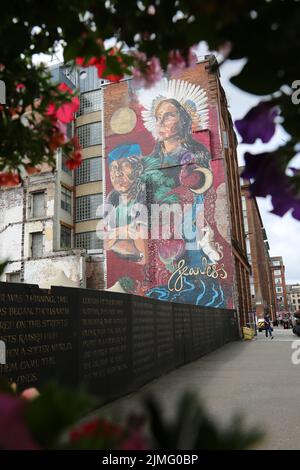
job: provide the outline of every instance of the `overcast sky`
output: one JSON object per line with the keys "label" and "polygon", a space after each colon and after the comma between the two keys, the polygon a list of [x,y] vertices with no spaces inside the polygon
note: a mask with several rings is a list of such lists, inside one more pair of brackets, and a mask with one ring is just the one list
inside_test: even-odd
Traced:
{"label": "overcast sky", "polygon": [[[272,205],[269,199],[261,198],[257,198],[257,200],[270,245],[270,256],[282,256],[286,270],[286,283],[295,283],[300,282],[300,258],[299,241],[300,221],[295,220],[289,213],[282,218],[270,213]],[[260,100],[260,98],[240,91],[229,82],[229,77],[237,74],[243,64],[243,61],[228,61],[221,67],[221,80],[227,96],[230,111],[234,121],[243,117],[249,109],[257,104]],[[246,151],[253,153],[258,153],[275,149],[285,141],[289,137],[279,125],[277,130],[271,141],[267,144],[262,144],[260,140],[253,145],[240,144],[238,147],[239,161],[243,166],[243,156]],[[300,161],[300,157],[296,157],[292,162],[299,167]],[[235,131],[240,141],[241,140],[237,131]]]}

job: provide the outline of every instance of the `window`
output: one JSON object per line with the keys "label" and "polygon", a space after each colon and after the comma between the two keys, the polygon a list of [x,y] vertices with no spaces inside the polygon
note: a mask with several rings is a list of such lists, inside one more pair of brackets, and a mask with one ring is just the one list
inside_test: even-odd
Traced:
{"label": "window", "polygon": [[294,298],[293,300],[293,304],[296,304],[296,300]]}
{"label": "window", "polygon": [[249,238],[247,238],[246,241],[246,249],[248,257],[249,257],[249,254],[251,257],[251,246]]}
{"label": "window", "polygon": [[70,175],[72,174],[72,171],[66,166],[66,162],[68,159],[68,158],[63,152],[61,162],[61,167],[64,172]]}
{"label": "window", "polygon": [[10,273],[6,274],[6,280],[7,282],[20,283],[20,272],[13,272],[15,273]]}
{"label": "window", "polygon": [[85,220],[101,218],[97,211],[98,208],[102,206],[103,198],[102,194],[95,194],[93,195],[89,195],[83,196],[76,198],[76,220],[77,222]]}
{"label": "window", "polygon": [[276,287],[276,292],[278,293],[282,293],[283,291],[282,287]]}
{"label": "window", "polygon": [[281,276],[281,270],[275,270],[274,273],[275,276]]}
{"label": "window", "polygon": [[83,248],[87,250],[94,249],[99,249],[99,250],[103,248],[103,240],[98,237],[96,232],[86,232],[82,233],[76,234],[76,248]]}
{"label": "window", "polygon": [[76,171],[76,183],[77,185],[90,182],[96,181],[100,181],[102,178],[102,157],[97,157],[95,158],[87,159],[83,160],[81,165]]}
{"label": "window", "polygon": [[244,229],[246,234],[248,234],[249,230],[248,221],[247,216],[244,215],[243,220],[244,218]]}
{"label": "window", "polygon": [[41,217],[45,216],[45,192],[43,191],[43,192],[32,193],[32,215],[34,218]]}
{"label": "window", "polygon": [[82,115],[93,112],[98,111],[102,109],[102,92],[101,90],[97,90],[81,94],[80,99],[80,106],[79,110],[78,115]]}
{"label": "window", "polygon": [[90,146],[97,145],[101,144],[102,140],[102,129],[101,122],[97,122],[95,123],[87,124],[79,127],[78,126],[77,131],[79,143],[83,148]]}
{"label": "window", "polygon": [[63,186],[62,185],[61,192],[61,208],[67,212],[71,213],[71,208],[72,192]]}
{"label": "window", "polygon": [[281,262],[277,260],[276,262],[276,260],[272,262],[273,266],[280,266],[281,264]]}
{"label": "window", "polygon": [[275,284],[281,284],[281,280],[282,282],[281,278],[282,277],[278,278],[275,278]]}
{"label": "window", "polygon": [[33,258],[37,258],[42,256],[43,252],[43,236],[42,232],[31,233],[31,242],[32,240],[31,249],[31,254]]}
{"label": "window", "polygon": [[61,225],[61,229],[60,244],[61,248],[67,248],[65,249],[71,248],[71,236],[72,232],[71,229],[65,226]]}

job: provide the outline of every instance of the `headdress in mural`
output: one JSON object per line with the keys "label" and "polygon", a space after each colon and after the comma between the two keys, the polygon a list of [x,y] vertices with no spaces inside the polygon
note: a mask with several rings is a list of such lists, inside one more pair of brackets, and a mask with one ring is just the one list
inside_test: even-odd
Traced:
{"label": "headdress in mural", "polygon": [[180,103],[191,116],[193,128],[199,130],[208,128],[208,98],[205,90],[199,86],[183,80],[172,79],[170,80],[164,78],[161,82],[151,89],[146,91],[144,90],[138,92],[138,98],[144,109],[141,114],[146,129],[156,138],[156,124],[155,111],[160,102],[167,99],[174,99]]}

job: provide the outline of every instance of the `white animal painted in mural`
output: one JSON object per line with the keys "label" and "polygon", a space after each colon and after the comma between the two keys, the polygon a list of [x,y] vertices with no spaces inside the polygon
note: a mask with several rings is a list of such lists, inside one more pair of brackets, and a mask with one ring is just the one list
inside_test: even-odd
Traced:
{"label": "white animal painted in mural", "polygon": [[204,253],[205,253],[212,263],[215,263],[219,261],[223,258],[223,248],[219,243],[214,241],[214,233],[211,227],[208,224],[202,228],[203,237],[198,242],[198,248],[201,248]]}

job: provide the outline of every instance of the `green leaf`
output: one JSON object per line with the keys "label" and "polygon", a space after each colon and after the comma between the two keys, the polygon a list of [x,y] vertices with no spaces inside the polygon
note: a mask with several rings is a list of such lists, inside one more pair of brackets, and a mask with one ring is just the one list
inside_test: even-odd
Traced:
{"label": "green leaf", "polygon": [[275,92],[279,90],[282,85],[282,81],[278,78],[276,74],[272,68],[264,63],[264,66],[261,66],[258,62],[258,58],[256,61],[252,60],[247,62],[241,72],[237,75],[231,78],[230,80],[232,84],[245,91],[257,95],[267,95]]}
{"label": "green leaf", "polygon": [[82,391],[75,391],[64,388],[53,383],[50,383],[40,390],[40,396],[29,403],[27,409],[26,416],[26,420],[33,437],[39,443],[41,447],[49,449],[58,446],[58,440],[61,434],[68,428],[75,423],[94,407],[95,402]]}

